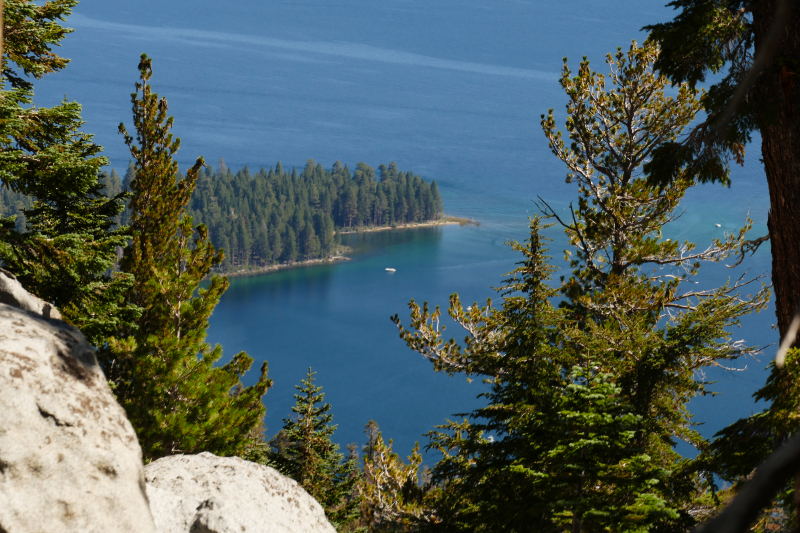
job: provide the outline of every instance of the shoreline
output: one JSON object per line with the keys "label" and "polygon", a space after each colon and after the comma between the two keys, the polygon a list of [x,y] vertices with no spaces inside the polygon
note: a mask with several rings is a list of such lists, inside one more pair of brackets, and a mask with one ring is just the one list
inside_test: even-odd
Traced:
{"label": "shoreline", "polygon": [[481,223],[473,219],[458,217],[452,217],[446,216],[442,218],[434,221],[402,224],[393,226],[386,226],[368,227],[336,231],[336,234],[343,235],[365,233],[391,230],[406,229],[413,229],[425,227],[434,227],[438,226],[458,224],[462,226],[467,225],[474,225],[479,226]]}
{"label": "shoreline", "polygon": [[[303,261],[297,261],[290,263],[275,264],[248,270],[243,270],[226,273],[224,272],[215,272],[211,275],[221,275],[229,278],[236,277],[265,275],[286,269],[308,267],[343,260],[347,261],[352,259],[345,255],[336,255],[332,257],[324,259],[314,259]],[[337,231],[336,235],[342,235],[404,229],[414,229],[419,228],[458,224],[462,226],[467,225],[474,225],[479,226],[481,223],[473,219],[466,218],[445,216],[439,220],[390,226],[369,227],[346,231]],[[343,247],[345,253],[352,250],[347,247]]]}
{"label": "shoreline", "polygon": [[282,270],[294,268],[308,267],[326,263],[332,263],[339,260],[348,260],[352,259],[343,255],[338,255],[325,259],[314,259],[303,261],[297,261],[290,263],[275,264],[248,270],[243,270],[232,272],[215,272],[212,274],[224,276],[229,278],[234,277],[253,276],[269,274]]}

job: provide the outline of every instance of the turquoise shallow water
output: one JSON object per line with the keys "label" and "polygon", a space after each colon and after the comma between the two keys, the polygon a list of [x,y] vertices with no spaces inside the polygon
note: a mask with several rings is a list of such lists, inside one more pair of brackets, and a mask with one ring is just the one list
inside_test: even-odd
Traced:
{"label": "turquoise shallow water", "polygon": [[[154,58],[156,90],[167,96],[183,146],[178,157],[183,168],[201,154],[213,165],[222,156],[231,167],[270,165],[280,159],[286,167],[304,165],[309,156],[329,166],[336,160],[377,164],[393,161],[439,183],[448,214],[477,218],[482,226],[407,230],[348,237],[356,248],[351,261],[286,271],[267,276],[234,279],[212,318],[209,340],[223,345],[228,356],[245,349],[260,362],[268,359],[275,386],[266,396],[268,430],[278,431],[293,402],[293,388],[311,365],[333,406],[338,442],[361,441],[363,424],[374,418],[405,455],[422,434],[450,415],[476,407],[480,384],[433,373],[430,364],[405,348],[388,316],[406,315],[409,298],[447,305],[448,294],[458,291],[466,301],[484,300],[517,260],[503,243],[508,239],[523,239],[537,194],[562,210],[575,194],[564,182],[565,168],[551,155],[539,127],[539,116],[551,107],[563,119],[564,96],[557,83],[562,57],[588,56],[602,73],[604,55],[643,37],[640,27],[672,16],[661,0],[535,2],[522,0],[330,0],[217,2],[210,0],[139,1],[83,0],[68,23],[76,29],[60,50],[73,61],[67,70],[37,84],[38,105],[48,105],[65,96],[83,103],[88,132],[94,132],[117,170],[125,169],[129,156],[116,128],[121,121],[131,124],[129,100],[141,51]],[[756,223],[755,235],[764,234],[768,200],[755,142],[748,150],[748,166],[735,170],[732,190],[701,186],[687,194],[685,214],[665,236],[705,242],[740,225],[749,209]],[[763,382],[765,359],[737,362],[746,372],[709,371],[722,394],[691,404],[706,435],[754,409],[749,394]],[[736,335],[754,345],[774,342],[772,311],[747,319]],[[720,264],[705,270],[705,284],[719,284],[733,273]],[[769,254],[766,248],[744,265],[759,273],[769,269]],[[563,236],[553,229],[555,261],[562,266]]]}

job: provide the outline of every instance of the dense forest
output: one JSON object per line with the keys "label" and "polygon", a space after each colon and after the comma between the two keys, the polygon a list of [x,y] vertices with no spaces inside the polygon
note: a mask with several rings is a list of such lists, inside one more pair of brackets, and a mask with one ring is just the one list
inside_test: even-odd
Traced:
{"label": "dense forest", "polygon": [[253,175],[247,166],[234,174],[222,161],[215,171],[207,169],[199,171],[197,188],[187,209],[196,223],[205,223],[209,228],[212,243],[225,251],[226,259],[222,266],[263,266],[269,264],[330,257],[336,250],[336,229],[401,224],[435,220],[442,211],[442,201],[435,181],[430,184],[411,172],[400,172],[395,163],[379,166],[379,180],[374,168],[364,163],[357,163],[354,173],[337,161],[330,170],[310,159],[299,176],[295,168],[288,172],[278,162],[274,168],[261,169]]}
{"label": "dense forest", "polygon": [[[436,181],[427,182],[411,171],[401,172],[394,162],[374,168],[362,162],[357,164],[353,173],[337,160],[329,170],[310,158],[299,176],[295,168],[287,172],[279,161],[274,168],[262,168],[253,175],[247,166],[235,173],[228,167],[222,159],[216,170],[209,168],[199,169],[197,186],[187,210],[196,224],[207,224],[212,244],[226,253],[221,268],[228,270],[233,267],[262,267],[271,264],[329,258],[336,253],[337,245],[337,231],[431,221],[443,214],[443,204]],[[18,214],[18,225],[24,227],[25,220],[21,210],[31,208],[31,198],[0,187],[0,216]],[[104,193],[110,197],[130,188],[130,183],[135,177],[135,169],[131,164],[122,178],[115,170],[101,172],[100,180],[104,185]],[[118,218],[118,224],[127,225],[130,221],[130,211],[126,210]]]}

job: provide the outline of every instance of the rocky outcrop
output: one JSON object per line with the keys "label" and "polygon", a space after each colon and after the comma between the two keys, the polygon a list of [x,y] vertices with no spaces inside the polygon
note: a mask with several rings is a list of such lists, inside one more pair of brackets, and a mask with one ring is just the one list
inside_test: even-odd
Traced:
{"label": "rocky outcrop", "polygon": [[0,304],[4,304],[31,312],[48,318],[61,319],[61,315],[54,306],[27,292],[13,274],[5,270],[0,268]]}
{"label": "rocky outcrop", "polygon": [[208,452],[197,455],[178,455],[159,459],[145,467],[148,494],[157,529],[161,533],[239,533],[243,532],[274,533],[335,533],[334,529],[326,519],[322,507],[295,482],[271,468],[237,458],[218,457]]}
{"label": "rocky outcrop", "polygon": [[23,291],[14,278],[0,272],[0,298],[21,308],[0,304],[0,531],[7,533],[58,532],[134,532],[149,533],[155,530],[146,495],[141,452],[135,433],[123,410],[115,400],[91,348],[78,330],[59,320],[44,318],[55,315],[49,305]]}
{"label": "rocky outcrop", "polygon": [[120,405],[116,402],[91,347],[78,330],[61,321],[57,309],[26,292],[12,274],[0,269],[0,533],[114,533],[243,533],[335,533],[321,506],[293,481],[270,468],[236,458],[221,458],[208,453],[163,458],[143,468],[141,449],[133,429]]}

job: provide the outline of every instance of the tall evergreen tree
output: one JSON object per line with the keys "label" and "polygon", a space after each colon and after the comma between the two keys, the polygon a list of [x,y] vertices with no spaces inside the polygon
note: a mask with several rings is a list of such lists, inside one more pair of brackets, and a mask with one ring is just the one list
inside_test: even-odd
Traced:
{"label": "tall evergreen tree", "polygon": [[749,224],[723,241],[717,240],[704,250],[696,251],[694,243],[663,239],[663,229],[678,216],[677,208],[686,190],[697,182],[691,172],[680,167],[676,178],[662,188],[648,184],[641,167],[660,144],[676,139],[701,107],[692,88],[682,84],[674,97],[663,93],[668,80],[654,73],[652,64],[658,56],[658,46],[648,42],[608,57],[613,89],[605,89],[605,79],[592,71],[584,59],[575,78],[565,63],[561,83],[569,97],[567,127],[572,143],[567,147],[556,128],[552,112],[542,118],[542,125],[554,154],[568,166],[568,182],[578,185],[578,204],[566,220],[548,206],[544,209],[561,223],[571,241],[570,262],[574,272],[562,289],[581,325],[572,332],[572,339],[589,354],[604,353],[603,370],[613,371],[635,413],[642,416],[641,446],[654,457],[660,457],[665,467],[680,459],[671,440],[676,436],[702,450],[707,444],[692,427],[686,406],[690,399],[706,392],[708,383],[698,377],[700,369],[758,351],[732,339],[729,330],[748,312],[764,310],[770,292],[762,286],[752,297],[740,294],[749,284],[759,281],[740,278],[715,289],[699,290],[689,280],[697,275],[702,263],[721,261],[743,244]]}
{"label": "tall evergreen tree", "polygon": [[291,444],[285,451],[285,456],[291,465],[290,471],[295,480],[313,497],[322,505],[327,517],[339,530],[358,516],[358,502],[353,495],[355,485],[358,480],[358,468],[354,457],[346,460],[338,445],[331,440],[337,426],[332,424],[331,405],[323,403],[324,396],[321,386],[314,385],[314,372],[309,368],[306,378],[301,381],[302,385],[296,386],[300,394],[295,394],[296,404],[291,408],[296,418],[284,419],[283,434]]}
{"label": "tall evergreen tree", "polygon": [[251,431],[260,423],[264,413],[262,398],[271,385],[264,362],[257,384],[246,388],[240,386],[240,380],[252,364],[252,359],[242,351],[223,366],[216,366],[223,354],[219,345],[212,348],[205,342],[208,319],[228,284],[227,278],[213,276],[205,289],[199,285],[223,256],[209,243],[206,226],[193,227],[186,206],[196,185],[198,171],[203,165],[202,157],[181,177],[173,157],[181,142],[170,133],[174,118],[167,116],[168,102],[152,91],[149,81],[152,75],[152,61],[143,53],[139,66],[140,79],[132,96],[135,140],[120,123],[120,129],[135,161],[136,175],[131,184],[132,196],[130,201],[132,240],[121,263],[122,270],[133,275],[136,280],[127,296],[144,310],[136,328],[121,332],[124,337],[114,342],[103,358],[104,367],[139,437],[145,457],[150,460],[169,454],[208,451],[221,455],[233,455],[244,451]]}

